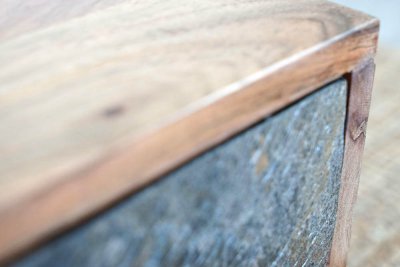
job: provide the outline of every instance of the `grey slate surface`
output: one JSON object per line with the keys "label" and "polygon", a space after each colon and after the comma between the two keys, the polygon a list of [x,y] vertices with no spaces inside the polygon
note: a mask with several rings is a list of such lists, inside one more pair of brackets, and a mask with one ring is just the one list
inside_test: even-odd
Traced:
{"label": "grey slate surface", "polygon": [[326,262],[333,233],[342,160],[346,97],[346,81],[339,80],[233,138],[227,142],[211,150],[83,225],[55,239],[16,264],[16,266],[170,266],[323,266]]}

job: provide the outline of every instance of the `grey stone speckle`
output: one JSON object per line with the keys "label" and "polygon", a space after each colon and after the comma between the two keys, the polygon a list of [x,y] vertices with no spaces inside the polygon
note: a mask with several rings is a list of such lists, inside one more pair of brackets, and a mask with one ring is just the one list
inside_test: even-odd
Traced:
{"label": "grey stone speckle", "polygon": [[116,206],[43,246],[14,265],[18,266],[143,266],[147,267],[166,266],[324,266],[329,254],[334,227],[342,161],[346,97],[346,82],[340,79],[288,108],[270,117],[221,145],[207,152],[148,187],[135,194]]}

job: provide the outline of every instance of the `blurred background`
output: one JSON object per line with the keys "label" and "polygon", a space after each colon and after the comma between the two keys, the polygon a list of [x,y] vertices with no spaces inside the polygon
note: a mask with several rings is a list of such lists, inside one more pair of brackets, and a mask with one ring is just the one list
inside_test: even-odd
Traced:
{"label": "blurred background", "polygon": [[400,111],[400,0],[375,1],[369,0],[360,1],[336,0],[334,2],[360,10],[377,17],[381,20],[379,47],[376,62],[376,73],[365,148],[358,198],[354,212],[351,245],[348,262],[349,267],[360,266],[400,266],[400,125],[399,121]]}

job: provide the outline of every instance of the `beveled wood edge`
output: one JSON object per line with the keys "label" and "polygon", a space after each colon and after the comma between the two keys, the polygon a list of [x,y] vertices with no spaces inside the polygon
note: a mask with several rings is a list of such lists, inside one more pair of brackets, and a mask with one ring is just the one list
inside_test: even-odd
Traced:
{"label": "beveled wood edge", "polygon": [[18,203],[0,213],[0,228],[3,232],[0,236],[0,263],[11,260],[51,237],[90,217],[131,193],[137,190],[210,148],[226,140],[235,134],[332,81],[350,72],[357,66],[363,65],[366,59],[370,59],[376,52],[379,22],[376,18],[371,21],[339,36],[278,63],[222,90],[218,94],[208,97],[181,117],[135,141],[130,145],[90,166],[85,169],[69,175],[60,183]]}
{"label": "beveled wood edge", "polygon": [[356,67],[347,77],[349,85],[345,132],[345,143],[342,170],[335,229],[330,253],[329,266],[336,267],[346,266],[347,258],[347,254],[349,249],[351,236],[352,210],[356,200],[359,182],[361,163],[365,141],[367,124],[372,91],[375,67],[373,58],[370,58],[365,62]]}

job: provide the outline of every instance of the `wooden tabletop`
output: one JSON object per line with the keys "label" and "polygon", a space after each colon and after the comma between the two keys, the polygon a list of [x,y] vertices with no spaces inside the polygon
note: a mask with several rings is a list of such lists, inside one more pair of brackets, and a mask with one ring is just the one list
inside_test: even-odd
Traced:
{"label": "wooden tabletop", "polygon": [[33,4],[20,0],[12,1],[0,0],[0,232],[0,259],[8,257],[84,219],[245,128],[349,71],[363,59],[375,53],[378,21],[374,18],[329,2],[317,0],[251,1],[226,0],[222,1],[163,1],[157,0],[143,1],[123,0],[37,1]]}

